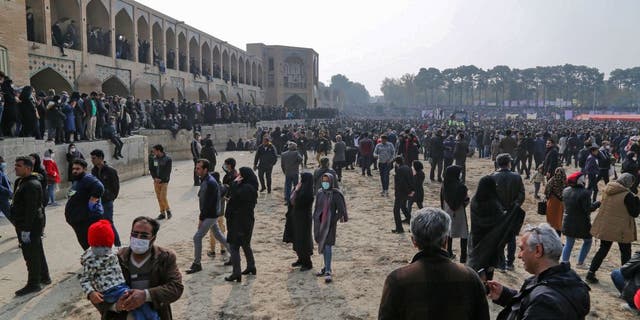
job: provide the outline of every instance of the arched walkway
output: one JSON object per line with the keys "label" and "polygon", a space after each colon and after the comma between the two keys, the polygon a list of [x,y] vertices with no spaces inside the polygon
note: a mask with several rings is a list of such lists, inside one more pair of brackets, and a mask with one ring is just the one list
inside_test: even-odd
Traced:
{"label": "arched walkway", "polygon": [[190,54],[189,61],[189,72],[192,73],[199,73],[201,67],[200,58],[200,47],[198,43],[198,40],[194,37],[192,37],[189,42],[189,56]]}
{"label": "arched walkway", "polygon": [[202,46],[202,54],[201,73],[207,77],[211,77],[211,51],[208,42],[205,41],[203,45]]}
{"label": "arched walkway", "polygon": [[258,81],[258,86],[262,88],[263,86],[263,73],[261,64],[259,64],[258,67],[257,77]]}
{"label": "arched walkway", "polygon": [[245,83],[245,66],[244,61],[242,57],[240,57],[239,60],[239,75],[238,82],[241,83]]}
{"label": "arched walkway", "polygon": [[133,44],[134,39],[133,24],[132,18],[129,14],[125,9],[121,9],[116,15],[115,19],[116,45],[116,58],[126,60],[134,60],[134,53],[133,49],[134,43]]}
{"label": "arched walkway", "polygon": [[88,49],[89,53],[99,54],[107,56],[111,56],[111,27],[110,23],[109,12],[100,0],[91,0],[88,4],[86,8],[87,24],[87,28],[89,32],[88,37]]}
{"label": "arched walkway", "polygon": [[82,46],[81,41],[84,30],[82,30],[81,10],[80,5],[78,0],[50,0],[51,10],[51,24],[58,22],[65,37],[65,42],[71,44],[69,48],[76,50],[81,50]]}
{"label": "arched walkway", "polygon": [[230,62],[231,78],[232,82],[237,82],[238,80],[238,61],[236,57],[235,53],[232,53]]}
{"label": "arched walkway", "polygon": [[66,91],[70,94],[73,90],[73,86],[61,75],[57,72],[51,68],[46,68],[42,70],[31,76],[30,81],[31,86],[37,91],[46,91],[53,88],[56,92]]}
{"label": "arched walkway", "polygon": [[45,43],[45,15],[44,0],[26,0],[25,5],[26,5],[27,23],[27,37],[28,41],[32,41],[41,43]]}
{"label": "arched walkway", "polygon": [[257,84],[258,75],[257,72],[257,67],[255,62],[252,62],[251,73],[252,75],[251,77],[252,83],[250,83],[254,86],[258,85]]}
{"label": "arched walkway", "polygon": [[162,28],[159,23],[153,23],[153,38],[152,53],[155,60],[161,61],[165,61],[165,52],[163,38],[163,32]]}
{"label": "arched walkway", "polygon": [[244,72],[245,80],[243,83],[247,84],[251,84],[251,66],[248,59],[245,61],[245,65]]}
{"label": "arched walkway", "polygon": [[307,104],[305,100],[298,95],[294,94],[285,100],[284,105],[284,107],[290,110],[293,109],[301,109],[305,108]]}
{"label": "arched walkway", "polygon": [[199,100],[204,102],[208,101],[208,98],[206,92],[201,88],[198,89]]}
{"label": "arched walkway", "polygon": [[223,72],[222,79],[226,81],[230,80],[229,64],[229,56],[226,50],[224,50],[222,56],[222,70]]}
{"label": "arched walkway", "polygon": [[141,63],[150,63],[151,55],[151,49],[149,29],[149,25],[147,21],[145,15],[139,17],[137,22],[138,42],[138,57],[137,61]]}
{"label": "arched walkway", "polygon": [[129,91],[125,85],[121,81],[121,80],[116,77],[111,77],[105,81],[102,85],[102,92],[104,92],[106,96],[110,96],[117,95],[121,97],[126,97],[129,95]]}
{"label": "arched walkway", "polygon": [[220,79],[222,77],[221,74],[221,67],[220,62],[221,64],[221,58],[220,51],[217,45],[213,49],[213,69],[212,71],[213,77]]}
{"label": "arched walkway", "polygon": [[176,48],[176,38],[174,30],[169,27],[166,32],[166,48],[167,52],[166,57],[167,64],[166,62],[167,68],[177,70],[177,64],[178,54]]}
{"label": "arched walkway", "polygon": [[180,32],[178,36],[178,52],[179,70],[182,71],[187,72],[187,50],[186,37],[184,33]]}

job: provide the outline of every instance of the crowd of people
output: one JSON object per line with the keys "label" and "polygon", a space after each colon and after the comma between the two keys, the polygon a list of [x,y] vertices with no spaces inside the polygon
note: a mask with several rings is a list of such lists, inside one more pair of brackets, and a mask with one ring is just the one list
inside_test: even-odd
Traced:
{"label": "crowd of people", "polygon": [[[283,241],[291,243],[298,259],[291,264],[303,271],[314,269],[310,256],[315,250],[323,256],[323,267],[316,273],[327,283],[333,282],[333,248],[339,240],[337,222],[348,222],[348,204],[340,189],[347,178],[343,171],[357,169],[362,176],[379,175],[379,183],[369,179],[382,198],[388,198],[393,169],[393,233],[404,233],[407,223],[418,251],[411,264],[392,272],[385,281],[379,312],[379,319],[426,318],[489,319],[487,298],[504,307],[497,319],[545,318],[583,319],[590,311],[589,284],[600,282],[596,276],[614,241],[619,244],[621,259],[611,278],[628,308],[636,312],[640,304],[640,287],[635,280],[640,274],[639,252],[632,256],[631,243],[638,239],[634,221],[640,212],[640,200],[637,195],[640,167],[637,157],[640,147],[634,123],[480,119],[475,123],[452,123],[446,120],[375,120],[343,118],[313,121],[300,125],[256,129],[253,167],[236,167],[236,160],[230,156],[223,161],[224,177],[215,172],[218,154],[209,138],[196,133],[191,145],[194,167],[194,185],[198,187],[198,227],[194,237],[194,259],[186,274],[202,272],[202,240],[210,233],[208,256],[229,255],[226,263],[233,271],[224,280],[237,282],[258,272],[251,244],[259,193],[273,191],[272,174],[284,176],[284,204],[287,210]],[[183,286],[174,253],[154,244],[159,228],[158,220],[170,220],[173,212],[167,199],[173,164],[162,145],[155,145],[149,156],[149,169],[160,212],[156,218],[140,217],[133,222],[128,247],[122,243],[113,220],[113,203],[118,194],[117,171],[105,164],[102,150],[91,152],[92,171],[76,149],[69,148],[68,157],[73,182],[64,214],[85,253],[82,287],[90,300],[105,315],[118,310],[170,318],[169,304],[181,297]],[[0,208],[13,222],[27,262],[29,284],[15,294],[21,295],[37,291],[50,280],[42,244],[46,205],[56,205],[47,186],[59,182],[60,176],[49,152],[41,166],[39,155],[17,158],[15,165],[17,179],[12,188],[6,176],[0,176],[0,201],[7,192],[14,202],[0,202]],[[513,272],[516,257],[523,261],[525,270],[532,275],[518,292],[494,281],[494,272]],[[466,165],[469,157],[491,158],[496,166],[488,169],[473,194],[467,187]],[[525,215],[522,205],[529,195],[539,201],[538,211],[545,214],[547,223],[523,227]],[[425,162],[429,167],[429,181],[441,184],[439,208],[424,206]],[[118,269],[122,265],[150,272],[152,281],[136,283],[128,269]],[[573,245],[579,238],[583,243],[575,265],[571,263]],[[151,256],[167,261],[161,270],[146,264]],[[588,260],[593,237],[601,240],[599,250]],[[308,173],[309,152],[316,156],[317,168]],[[37,201],[25,202],[25,192],[38,194]],[[524,183],[534,183],[534,194],[527,195]],[[583,280],[572,268],[589,270]],[[241,268],[240,247],[246,259],[246,268]],[[605,186],[601,193],[596,184],[602,180]],[[96,268],[98,263],[107,264],[110,268]],[[280,171],[272,170],[280,160]],[[159,292],[160,285],[171,290]],[[412,213],[414,202],[419,209]]]}

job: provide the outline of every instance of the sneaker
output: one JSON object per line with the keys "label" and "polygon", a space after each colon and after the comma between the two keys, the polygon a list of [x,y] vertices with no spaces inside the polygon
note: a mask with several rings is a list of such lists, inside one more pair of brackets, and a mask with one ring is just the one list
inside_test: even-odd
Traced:
{"label": "sneaker", "polygon": [[319,272],[315,274],[317,277],[321,277],[325,275],[325,268],[322,268]]}
{"label": "sneaker", "polygon": [[163,212],[155,219],[158,220],[162,220],[166,219],[166,216],[164,212]]}
{"label": "sneaker", "polygon": [[331,283],[332,281],[332,277],[330,272],[326,272],[325,275],[324,279],[325,283]]}
{"label": "sneaker", "polygon": [[186,270],[187,275],[188,274],[192,274],[197,272],[202,271],[202,267],[201,264],[193,263],[190,268],[191,269]]}
{"label": "sneaker", "polygon": [[211,258],[215,258],[216,254],[214,250],[210,250],[208,251],[207,252],[207,256]]}
{"label": "sneaker", "polygon": [[32,293],[39,292],[42,288],[39,284],[35,285],[29,285],[30,284],[27,285],[21,289],[17,290],[15,293],[16,296],[21,296],[26,295]]}
{"label": "sneaker", "polygon": [[172,214],[170,210],[168,210],[166,211],[167,215],[167,219],[171,219],[172,218]]}

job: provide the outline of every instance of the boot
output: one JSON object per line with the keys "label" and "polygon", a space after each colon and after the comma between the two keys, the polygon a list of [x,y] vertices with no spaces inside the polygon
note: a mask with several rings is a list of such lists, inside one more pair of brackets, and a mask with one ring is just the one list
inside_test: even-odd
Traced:
{"label": "boot", "polygon": [[166,216],[164,212],[161,212],[157,218],[155,219],[158,220],[162,220],[166,219]]}
{"label": "boot", "polygon": [[167,219],[171,219],[172,218],[172,214],[170,210],[168,210],[166,211],[167,215]]}
{"label": "boot", "polygon": [[192,274],[197,272],[202,271],[202,267],[201,264],[199,264],[193,263],[190,268],[191,269],[186,270],[187,275],[188,274]]}

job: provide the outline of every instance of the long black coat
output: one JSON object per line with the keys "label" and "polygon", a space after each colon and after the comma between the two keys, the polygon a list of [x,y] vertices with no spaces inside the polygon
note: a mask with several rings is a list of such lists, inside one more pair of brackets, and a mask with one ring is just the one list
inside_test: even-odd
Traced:
{"label": "long black coat", "polygon": [[415,190],[414,199],[413,201],[417,203],[422,203],[424,200],[424,188],[423,184],[425,179],[425,173],[421,170],[416,172],[416,175],[413,176],[414,180],[414,184]]}
{"label": "long black coat", "polygon": [[590,229],[591,231],[591,224],[590,213],[596,208],[592,206],[591,197],[591,191],[581,186],[577,186],[575,187],[568,187],[563,190],[564,213],[563,216],[562,232],[567,236],[575,238],[586,239],[591,238]]}
{"label": "long black coat", "polygon": [[312,227],[312,217],[313,197],[302,197],[297,193],[295,193],[291,203],[295,204],[289,206],[286,216],[286,221],[283,241],[289,243],[293,243],[293,249],[299,256],[311,255],[313,252]]}
{"label": "long black coat", "polygon": [[227,240],[229,244],[238,245],[245,245],[250,244],[255,220],[254,215],[254,211],[257,200],[257,190],[256,186],[244,182],[239,184],[235,182],[230,186],[229,195],[230,198],[227,204],[225,215],[227,223]]}

